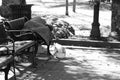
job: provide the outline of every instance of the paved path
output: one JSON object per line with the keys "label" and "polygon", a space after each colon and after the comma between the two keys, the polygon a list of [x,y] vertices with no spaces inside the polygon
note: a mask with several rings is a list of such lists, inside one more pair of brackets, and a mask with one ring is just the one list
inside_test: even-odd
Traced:
{"label": "paved path", "polygon": [[[116,49],[99,48],[91,47],[86,47],[68,46],[63,46],[66,47],[66,58],[59,61],[51,61],[41,60],[41,54],[38,55],[37,60],[38,65],[37,68],[31,68],[30,69],[29,64],[25,63],[18,66],[19,67],[19,71],[17,71],[17,80],[120,80],[120,50]],[[9,80],[13,80],[13,76],[12,78]],[[10,72],[9,76],[11,74]]]}

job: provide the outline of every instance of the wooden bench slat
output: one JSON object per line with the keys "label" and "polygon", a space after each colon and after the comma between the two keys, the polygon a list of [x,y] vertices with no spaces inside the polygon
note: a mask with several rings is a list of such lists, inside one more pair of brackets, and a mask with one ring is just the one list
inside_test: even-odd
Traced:
{"label": "wooden bench slat", "polygon": [[13,59],[14,59],[12,55],[8,55],[10,56],[1,56],[0,59],[0,68],[4,67],[5,66],[9,63],[13,61]]}
{"label": "wooden bench slat", "polygon": [[[26,40],[28,41],[16,41],[15,44],[15,53],[18,53],[23,50],[36,44],[36,42],[31,40]],[[13,44],[11,43],[7,45],[6,46],[10,49],[8,50],[13,50]],[[5,51],[7,49],[3,47],[2,48],[1,46],[0,51]]]}

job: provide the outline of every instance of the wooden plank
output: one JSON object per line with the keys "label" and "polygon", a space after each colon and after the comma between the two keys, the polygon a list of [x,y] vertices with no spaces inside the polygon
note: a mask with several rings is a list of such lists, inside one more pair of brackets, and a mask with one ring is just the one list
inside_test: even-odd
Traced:
{"label": "wooden plank", "polygon": [[[25,49],[26,49],[35,45],[36,43],[37,42],[33,41],[29,40],[31,41],[16,41],[15,44],[15,55],[17,55],[17,54]],[[12,55],[8,55],[10,56],[7,55],[5,56],[0,56],[0,68],[4,67],[2,66],[7,66],[7,64],[8,64],[14,59]],[[13,44],[11,43],[7,45],[6,46],[11,50],[13,50]],[[1,47],[0,50],[1,51],[5,51],[8,50],[4,47]],[[2,52],[1,54],[3,54]]]}
{"label": "wooden plank", "polygon": [[[26,40],[28,41],[16,41],[15,44],[15,52],[16,54],[25,49],[27,49],[27,48],[32,46],[36,44],[36,42],[31,40]],[[9,49],[9,50],[13,50],[13,44],[12,43],[8,43],[8,45],[6,45]],[[6,51],[7,49],[5,47],[1,47],[0,50],[1,51]]]}
{"label": "wooden plank", "polygon": [[13,61],[13,59],[14,59],[12,55],[8,55],[10,56],[1,56],[0,59],[0,68],[1,68],[8,65],[9,63]]}

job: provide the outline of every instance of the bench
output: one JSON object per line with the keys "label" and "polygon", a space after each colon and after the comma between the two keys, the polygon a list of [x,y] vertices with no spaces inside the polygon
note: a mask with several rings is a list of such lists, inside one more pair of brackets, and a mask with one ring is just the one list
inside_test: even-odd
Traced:
{"label": "bench", "polygon": [[[0,53],[1,51],[0,58],[0,71],[4,71],[5,73],[5,80],[8,80],[8,73],[10,69],[10,67],[14,65],[15,68],[15,65],[13,64],[14,60],[14,57],[18,55],[22,52],[23,52],[23,50],[27,49],[35,45],[36,43],[33,41],[18,41],[20,42],[15,42],[14,55],[15,56],[11,55],[12,52],[11,51],[13,51],[13,47],[12,44],[8,44],[0,47]],[[32,66],[35,67],[36,67],[35,64],[36,66],[35,57],[35,50],[32,48],[33,51],[30,57],[30,58],[32,61]],[[3,53],[5,52],[10,52],[8,53]],[[7,47],[8,49],[9,51],[7,51]],[[2,67],[7,66],[4,68]],[[15,76],[15,73],[14,74]]]}
{"label": "bench", "polygon": [[[49,56],[51,55],[49,50],[52,38],[51,40],[51,34],[52,28],[48,25],[46,25],[46,22],[39,17],[36,17],[31,19],[27,21],[28,20],[24,17],[20,18],[13,20],[5,22],[5,26],[7,30],[13,31],[13,33],[9,35],[16,41],[19,40],[28,40],[26,39],[30,40],[34,40],[38,42],[40,44],[38,45],[43,45],[43,44],[47,45],[47,52],[48,50],[47,55]],[[21,34],[20,36],[13,34],[16,32],[22,32],[24,33],[25,34]],[[36,54],[37,52],[38,44],[37,46],[36,44]],[[23,32],[28,32],[29,33],[25,33]]]}
{"label": "bench", "polygon": [[[11,66],[13,66],[14,71],[13,72],[15,77],[15,71],[14,60],[14,41],[9,38],[8,37],[6,32],[4,28],[2,23],[0,23],[0,71],[3,71],[5,74],[5,80],[8,80],[8,73],[10,69]],[[8,46],[7,48],[8,40],[10,43],[11,41],[13,45],[11,45],[13,48],[12,50],[9,50]],[[1,49],[3,49],[4,47],[5,51]],[[15,79],[16,80],[16,76]]]}
{"label": "bench", "polygon": [[[30,48],[36,44],[34,41],[18,41],[20,42],[15,42],[14,55],[14,56],[10,54],[14,53],[10,51],[13,51],[13,47],[12,44],[8,43],[10,44],[5,45],[0,47],[0,52],[2,52],[2,55],[1,53],[0,56],[0,71],[4,71],[5,73],[5,80],[8,80],[8,73],[10,69],[10,67],[14,65],[14,68],[15,68],[15,65],[14,64],[16,63],[13,64],[14,60],[14,57],[19,55],[20,53],[21,55],[21,51],[22,52],[26,49]],[[30,57],[30,58],[32,62],[32,66],[35,67],[36,67],[35,57],[36,55],[35,54],[35,50],[36,49],[32,48],[33,52],[31,52],[32,53]],[[4,52],[8,52],[7,49],[8,47],[9,53],[5,54],[7,53],[3,54]],[[4,66],[8,66],[6,67],[3,69]],[[30,55],[30,51],[29,53]],[[7,47],[4,47],[5,46]],[[15,76],[15,73],[14,74]]]}
{"label": "bench", "polygon": [[[0,54],[1,52],[0,57],[0,71],[4,71],[5,73],[5,80],[8,80],[8,73],[10,69],[11,66],[13,66],[14,70],[14,76],[15,74],[15,62],[14,58],[15,56],[19,56],[25,53],[26,55],[26,52],[29,54],[32,60],[32,66],[35,67],[36,65],[35,58],[37,50],[37,46],[35,45],[37,45],[37,41],[33,40],[23,40],[19,41],[19,40],[17,41],[12,38],[7,34],[13,32],[14,34],[14,29],[13,31],[9,31],[11,30],[7,28],[6,29],[3,23],[0,23],[0,47],[1,45],[0,50]],[[30,53],[30,48],[32,48],[32,50]],[[15,29],[15,32],[19,32],[21,31],[16,31]],[[22,31],[25,32],[27,31]],[[28,30],[27,32],[29,32]],[[7,51],[7,55],[6,53]],[[16,76],[15,79],[16,80]]]}
{"label": "bench", "polygon": [[22,17],[20,18],[8,21],[4,21],[5,27],[10,30],[21,30],[24,26],[25,22],[29,21],[28,20],[28,18],[26,17]]}
{"label": "bench", "polygon": [[11,65],[12,67],[13,59],[14,59],[12,55],[7,55],[9,56],[0,56],[0,71],[4,71],[5,75],[5,80],[8,80],[8,73],[10,69]]}
{"label": "bench", "polygon": [[[31,30],[26,29],[28,30],[21,30],[24,28],[24,24],[28,21],[27,17],[22,17],[20,18],[8,21],[5,21],[4,23],[5,27],[7,30],[8,34],[14,41],[18,41],[29,40],[36,41],[37,43],[37,39],[35,33]],[[35,51],[36,54],[37,52],[38,46],[36,43],[35,48],[36,53]]]}
{"label": "bench", "polygon": [[[22,17],[20,18],[8,21],[7,20],[4,24],[9,36],[16,42],[16,41],[19,42],[23,42],[28,40],[32,40],[31,41],[29,44],[29,45],[26,46],[21,49],[21,50],[17,51],[17,53],[21,53],[20,51],[22,51],[22,55],[23,54],[26,53],[28,55],[32,55],[29,53],[34,53],[35,55],[34,56],[35,58],[36,52],[37,54],[38,46],[36,36],[34,32],[31,31],[33,30],[22,30],[26,21],[27,21],[29,20],[25,17]],[[33,66],[35,67],[35,61],[33,60],[34,58],[30,58],[32,59]],[[35,50],[32,52],[28,51],[31,49],[29,48],[33,48]],[[26,51],[24,50],[29,49]],[[33,55],[31,56],[32,57],[33,57]]]}
{"label": "bench", "polygon": [[[14,54],[15,56],[20,56],[22,55],[25,54],[28,55],[32,62],[32,67],[36,67],[35,57],[36,57],[36,49],[35,49],[35,46],[37,43],[36,41],[32,41],[33,40],[15,41],[15,50],[14,50]],[[13,47],[11,46],[13,44],[9,43],[7,46],[9,48],[9,50],[13,50]],[[30,48],[31,48],[31,49]],[[5,50],[5,49],[4,50]],[[31,51],[30,51],[31,50]]]}

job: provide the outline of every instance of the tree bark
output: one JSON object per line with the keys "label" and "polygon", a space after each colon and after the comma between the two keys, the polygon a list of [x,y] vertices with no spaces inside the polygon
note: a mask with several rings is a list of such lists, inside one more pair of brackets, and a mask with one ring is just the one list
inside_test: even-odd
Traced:
{"label": "tree bark", "polygon": [[116,28],[120,28],[120,0],[113,0],[112,3],[112,11],[111,24],[111,31],[116,31]]}
{"label": "tree bark", "polygon": [[110,37],[114,38],[118,40],[120,40],[120,0],[112,0],[112,10],[111,23],[111,30]]}
{"label": "tree bark", "polygon": [[66,0],[66,13],[64,14],[69,15],[68,8],[69,4],[68,6],[68,0]]}
{"label": "tree bark", "polygon": [[76,12],[76,0],[73,0],[73,12]]}

